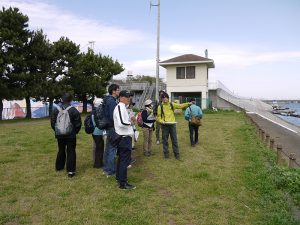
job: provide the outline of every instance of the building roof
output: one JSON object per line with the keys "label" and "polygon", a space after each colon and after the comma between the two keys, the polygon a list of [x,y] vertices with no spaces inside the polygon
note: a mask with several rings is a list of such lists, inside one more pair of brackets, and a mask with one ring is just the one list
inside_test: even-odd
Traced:
{"label": "building roof", "polygon": [[183,54],[185,55],[178,56],[164,61],[160,62],[160,65],[164,67],[168,65],[185,64],[207,64],[209,68],[213,68],[215,67],[214,62],[212,59],[207,58],[192,54]]}

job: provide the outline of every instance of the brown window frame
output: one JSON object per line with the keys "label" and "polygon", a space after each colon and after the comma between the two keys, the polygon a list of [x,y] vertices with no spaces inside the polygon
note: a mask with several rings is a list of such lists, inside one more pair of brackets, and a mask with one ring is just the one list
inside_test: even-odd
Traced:
{"label": "brown window frame", "polygon": [[[186,67],[186,71],[185,75],[186,79],[195,79],[195,66],[188,66]],[[189,71],[189,72],[193,72],[190,74],[188,74],[188,67],[189,69],[193,69],[193,71]]]}
{"label": "brown window frame", "polygon": [[[194,66],[182,66],[180,67],[176,67],[176,79],[195,79],[195,73],[196,67]],[[193,70],[188,72],[188,68],[193,68]],[[183,75],[182,73],[183,71]],[[193,73],[190,73],[191,72]],[[189,73],[191,74],[188,74]]]}
{"label": "brown window frame", "polygon": [[[186,71],[185,72],[185,67],[176,67],[176,79],[185,79],[185,75]],[[183,70],[183,74],[181,74],[182,72],[182,68]],[[179,68],[180,70],[180,75],[179,72]]]}

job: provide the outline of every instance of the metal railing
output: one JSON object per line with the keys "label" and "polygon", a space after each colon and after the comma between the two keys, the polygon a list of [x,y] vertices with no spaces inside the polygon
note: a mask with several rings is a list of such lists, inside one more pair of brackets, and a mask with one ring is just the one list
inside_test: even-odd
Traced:
{"label": "metal railing", "polygon": [[149,84],[148,82],[139,100],[138,107],[139,109],[143,108],[143,103],[144,103],[146,99],[145,99],[147,94],[149,90]]}

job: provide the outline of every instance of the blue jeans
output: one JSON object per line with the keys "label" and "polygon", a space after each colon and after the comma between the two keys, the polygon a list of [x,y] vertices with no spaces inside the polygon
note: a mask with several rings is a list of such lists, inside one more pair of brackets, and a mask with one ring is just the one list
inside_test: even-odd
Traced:
{"label": "blue jeans", "polygon": [[112,146],[110,142],[107,140],[105,148],[104,159],[104,165],[103,170],[107,175],[111,175],[115,174],[116,170],[116,165],[115,160],[117,149],[117,148]]}

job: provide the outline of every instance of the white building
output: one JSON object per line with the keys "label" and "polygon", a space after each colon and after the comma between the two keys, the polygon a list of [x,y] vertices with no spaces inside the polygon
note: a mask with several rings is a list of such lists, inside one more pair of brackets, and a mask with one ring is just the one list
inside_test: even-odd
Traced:
{"label": "white building", "polygon": [[198,105],[201,105],[202,109],[207,108],[208,94],[208,70],[215,67],[213,60],[196,55],[190,54],[186,54],[160,62],[160,66],[164,67],[167,71],[166,72],[166,77],[167,91],[172,101],[177,100],[185,102],[191,97],[196,98]]}

